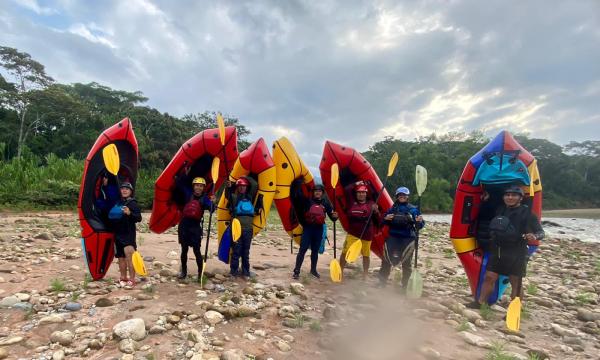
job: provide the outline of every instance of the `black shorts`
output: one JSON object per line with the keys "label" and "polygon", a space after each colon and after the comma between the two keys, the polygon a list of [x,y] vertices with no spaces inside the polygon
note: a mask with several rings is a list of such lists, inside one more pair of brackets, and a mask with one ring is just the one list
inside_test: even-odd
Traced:
{"label": "black shorts", "polygon": [[124,248],[128,246],[132,246],[136,251],[137,249],[137,245],[135,241],[125,241],[117,239],[115,239],[115,257],[118,258],[125,258],[126,256],[124,250]]}
{"label": "black shorts", "polygon": [[193,246],[200,245],[202,236],[203,229],[200,225],[180,223],[178,230],[178,242],[183,245],[189,246]]}
{"label": "black shorts", "polygon": [[415,238],[400,238],[391,236],[386,239],[384,246],[384,256],[385,260],[389,262],[393,266],[395,266],[402,262],[404,262],[411,259],[414,251],[415,245]]}
{"label": "black shorts", "polygon": [[495,251],[491,253],[486,270],[492,272],[502,275],[511,276],[524,277],[526,274],[527,258],[526,253],[519,251],[504,251]]}

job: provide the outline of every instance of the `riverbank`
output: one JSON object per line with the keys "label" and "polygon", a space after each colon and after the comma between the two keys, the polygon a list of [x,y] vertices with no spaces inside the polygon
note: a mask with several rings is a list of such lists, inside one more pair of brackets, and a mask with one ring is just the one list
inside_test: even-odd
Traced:
{"label": "riverbank", "polygon": [[[598,295],[600,291],[600,244],[558,237],[549,238],[532,260],[524,286],[527,292],[521,334],[505,333],[503,319],[508,300],[504,300],[487,313],[468,310],[462,305],[471,300],[464,272],[450,245],[447,224],[431,222],[421,233],[419,268],[425,280],[425,294],[421,300],[409,300],[399,293],[395,284],[400,277],[397,271],[392,274],[390,284],[384,289],[377,288],[376,272],[381,260],[372,259],[370,278],[363,283],[356,267],[347,270],[343,284],[334,284],[327,278],[332,252],[330,248],[320,257],[319,270],[323,276],[319,281],[307,275],[308,256],[299,282],[292,281],[291,274],[295,253],[290,255],[289,238],[280,225],[272,223],[253,243],[251,259],[257,278],[248,282],[227,276],[227,266],[212,257],[208,264],[208,280],[203,289],[191,279],[183,283],[177,281],[179,249],[174,229],[160,235],[148,232],[146,213],[138,235],[139,249],[146,258],[150,276],[133,289],[122,288],[115,281],[119,276],[114,263],[103,281],[91,282],[84,275],[76,214],[69,213],[38,214],[0,214],[0,357],[31,359],[89,358],[94,359],[335,359],[491,359],[541,359],[546,355],[553,359],[595,359],[600,351],[600,314]],[[216,252],[213,235],[209,252]],[[190,258],[189,268],[195,270],[195,262]],[[341,230],[337,240],[344,239]]]}

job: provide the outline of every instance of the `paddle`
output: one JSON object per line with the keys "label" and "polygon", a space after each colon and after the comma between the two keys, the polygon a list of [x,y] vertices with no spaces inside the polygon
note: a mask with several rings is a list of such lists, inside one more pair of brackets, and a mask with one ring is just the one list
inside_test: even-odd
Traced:
{"label": "paddle", "polygon": [[132,257],[132,261],[134,269],[135,272],[140,276],[147,276],[148,274],[142,257],[139,251],[136,250],[133,254]]}
{"label": "paddle", "polygon": [[522,304],[520,297],[521,288],[522,284],[522,277],[519,280],[517,295],[510,303],[507,309],[506,321],[506,325],[509,330],[513,331],[518,332],[520,328],[520,320],[521,316]]}
{"label": "paddle", "polygon": [[[422,297],[423,283],[422,277],[417,268],[419,237],[419,229],[416,227],[415,251],[414,270],[409,279],[407,290],[407,296],[411,298],[418,298]],[[418,196],[417,207],[420,213],[420,207],[421,197],[427,186],[427,170],[423,167],[417,164],[415,173],[415,177],[417,192]]]}
{"label": "paddle", "polygon": [[[342,273],[340,264],[337,258],[337,252],[336,229],[336,219],[333,222],[333,229],[334,251],[334,257],[330,263],[330,277],[333,282],[342,282]],[[333,200],[333,210],[335,213],[336,205],[336,188],[339,178],[339,168],[337,163],[334,163],[331,167],[331,185],[334,193]]]}
{"label": "paddle", "polygon": [[[199,279],[202,289],[203,281],[204,271],[206,267],[209,243],[213,209],[211,207],[211,211],[209,213],[209,219],[206,240],[203,264],[200,279]],[[211,177],[213,181],[213,185],[212,194],[214,195],[219,172],[220,158],[218,157],[214,157],[212,162],[211,169]],[[211,205],[214,207],[214,204]]]}
{"label": "paddle", "polygon": [[[378,204],[378,200],[385,188],[389,178],[391,177],[399,160],[397,152],[394,152],[388,164],[388,170],[383,185],[378,194],[374,202],[376,204]],[[351,245],[346,254],[345,260],[349,263],[355,262],[360,254],[360,252],[362,245],[360,241],[357,241]],[[359,240],[363,238],[365,232],[371,220],[373,214],[373,210],[372,208],[365,224],[362,230],[360,235]]]}
{"label": "paddle", "polygon": [[111,143],[103,148],[102,152],[104,164],[109,173],[113,174],[113,175],[117,176],[120,168],[120,159],[119,154],[117,148],[115,144]]}
{"label": "paddle", "polygon": [[234,218],[231,224],[232,230],[232,238],[233,242],[237,242],[239,239],[241,235],[241,225],[240,221],[236,218]]}

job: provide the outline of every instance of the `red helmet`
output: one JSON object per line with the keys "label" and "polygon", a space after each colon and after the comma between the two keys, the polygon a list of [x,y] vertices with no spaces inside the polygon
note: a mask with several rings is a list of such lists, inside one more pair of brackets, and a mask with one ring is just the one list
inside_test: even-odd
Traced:
{"label": "red helmet", "polygon": [[366,185],[361,185],[363,184],[356,186],[355,188],[355,192],[368,192],[368,189]]}
{"label": "red helmet", "polygon": [[249,181],[245,178],[241,177],[243,178],[241,178],[236,181],[236,185],[238,186],[243,185],[248,186],[250,185]]}

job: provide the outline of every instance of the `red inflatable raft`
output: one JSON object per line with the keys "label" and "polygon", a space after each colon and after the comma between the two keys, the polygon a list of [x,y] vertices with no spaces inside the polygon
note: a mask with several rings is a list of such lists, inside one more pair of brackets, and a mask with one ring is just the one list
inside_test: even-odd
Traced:
{"label": "red inflatable raft", "polygon": [[[383,193],[379,197],[378,204],[381,212],[385,212],[392,206],[393,202],[387,191],[383,187],[383,185],[374,169],[366,159],[358,152],[351,148],[327,141],[324,147],[322,159],[319,167],[322,180],[329,198],[335,200],[336,211],[338,212],[340,221],[344,229],[348,231],[349,224],[346,213],[350,200],[346,198],[344,189],[345,187],[358,181],[364,181],[369,188],[369,197],[375,199],[383,188]],[[371,245],[371,249],[377,256],[381,257],[383,253],[383,247],[385,239],[387,235],[387,227],[381,225],[375,228],[375,235]],[[331,188],[331,165],[337,162],[339,169],[339,180],[336,189]]]}
{"label": "red inflatable raft", "polygon": [[86,158],[78,202],[78,210],[80,223],[82,230],[82,246],[87,267],[93,279],[98,280],[104,277],[114,258],[114,234],[109,231],[98,210],[95,206],[95,202],[99,194],[101,182],[101,175],[105,170],[102,149],[111,143],[116,145],[119,154],[120,162],[119,178],[124,181],[130,181],[135,187],[138,167],[138,147],[131,122],[127,117],[106,130],[99,136]]}
{"label": "red inflatable raft", "polygon": [[[176,176],[182,174],[188,166],[191,171],[186,175],[191,179],[202,176],[207,182],[206,192],[210,192],[214,187],[218,188],[231,170],[238,157],[237,140],[237,133],[235,127],[225,127],[225,147],[221,144],[218,129],[207,129],[197,134],[185,142],[155,182],[155,188],[152,212],[149,223],[150,229],[156,233],[161,233],[180,222],[182,209],[187,199],[177,193],[175,183]],[[219,176],[215,185],[210,177],[212,162],[216,156],[220,159]]]}

